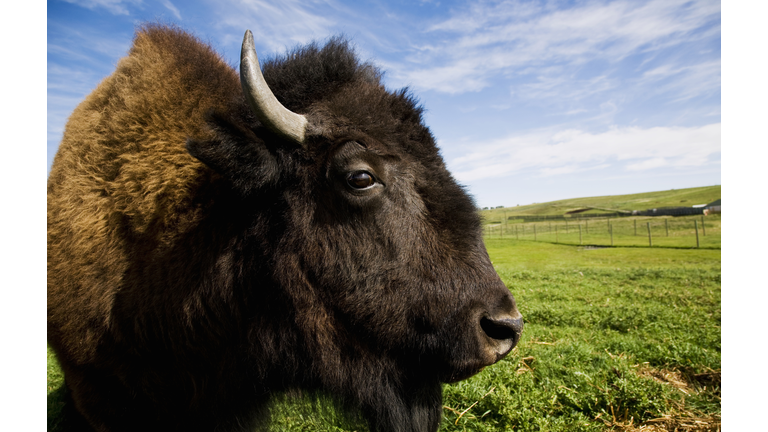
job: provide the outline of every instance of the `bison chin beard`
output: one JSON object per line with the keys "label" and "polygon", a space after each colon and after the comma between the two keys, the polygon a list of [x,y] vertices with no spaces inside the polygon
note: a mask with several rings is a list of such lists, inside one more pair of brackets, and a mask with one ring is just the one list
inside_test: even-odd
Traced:
{"label": "bison chin beard", "polygon": [[363,403],[363,414],[367,418],[372,431],[377,432],[437,432],[442,416],[442,385],[438,381],[430,379],[423,380],[418,377],[404,377],[403,381],[398,384],[391,382],[377,390],[374,403]]}
{"label": "bison chin beard", "polygon": [[438,378],[440,382],[450,384],[467,379],[479,373],[484,370],[484,368],[494,363],[490,363],[476,360],[471,360],[456,364],[446,365],[438,370]]}
{"label": "bison chin beard", "polygon": [[[444,331],[440,331],[434,339],[428,338],[433,343],[426,347],[422,346],[423,350],[418,353],[411,353],[411,358],[417,358],[417,364],[407,364],[406,360],[407,368],[420,369],[425,376],[432,376],[440,382],[450,384],[467,379],[483,371],[486,367],[494,365],[508,355],[515,346],[517,341],[509,340],[494,340],[479,334],[474,337],[450,337]],[[435,343],[439,340],[446,341],[450,339],[451,343]]]}
{"label": "bison chin beard", "polygon": [[464,380],[469,378],[477,374],[483,370],[486,366],[478,364],[470,364],[446,374],[442,375],[440,380],[444,383],[450,384]]}
{"label": "bison chin beard", "polygon": [[480,372],[486,367],[496,362],[494,361],[484,361],[480,359],[470,359],[466,358],[451,360],[446,360],[445,355],[433,354],[422,354],[418,356],[418,365],[409,363],[406,367],[419,371],[419,378],[426,380],[433,380],[436,382],[450,384],[470,378]]}

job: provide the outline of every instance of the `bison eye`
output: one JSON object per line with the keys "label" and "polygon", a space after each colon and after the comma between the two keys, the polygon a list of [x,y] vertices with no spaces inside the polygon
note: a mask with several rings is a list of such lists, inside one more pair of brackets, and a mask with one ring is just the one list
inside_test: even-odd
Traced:
{"label": "bison eye", "polygon": [[374,177],[368,172],[364,171],[357,171],[348,175],[347,182],[349,186],[355,189],[366,189],[374,185],[375,181]]}

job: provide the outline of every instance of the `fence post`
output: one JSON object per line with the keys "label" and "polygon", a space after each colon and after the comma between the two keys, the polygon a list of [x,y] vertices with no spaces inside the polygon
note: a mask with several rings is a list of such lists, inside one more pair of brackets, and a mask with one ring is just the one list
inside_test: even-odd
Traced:
{"label": "fence post", "polygon": [[558,232],[557,225],[555,225],[556,242],[557,244],[559,241]]}
{"label": "fence post", "polygon": [[634,221],[634,235],[637,236],[637,222],[636,224],[637,220],[635,218]]}
{"label": "fence post", "polygon": [[588,220],[585,220],[585,229],[587,235],[588,233]]}
{"label": "fence post", "polygon": [[702,224],[702,230],[703,236],[706,236],[706,231],[704,221],[704,217],[702,214],[701,218]]}
{"label": "fence post", "polygon": [[652,238],[650,226],[650,222],[647,222],[647,229],[648,233],[649,247],[652,247]]}
{"label": "fence post", "polygon": [[518,227],[517,223],[515,226],[515,231],[516,239],[519,240]]}
{"label": "fence post", "polygon": [[669,219],[665,218],[665,223],[666,237],[669,237],[668,220]]}
{"label": "fence post", "polygon": [[534,240],[537,241],[537,235],[536,226],[534,223],[533,227],[534,231]]}
{"label": "fence post", "polygon": [[581,245],[582,243],[582,231],[580,223],[579,225],[579,239]]}
{"label": "fence post", "polygon": [[695,224],[696,242],[696,247],[699,248],[700,246],[698,230],[698,222],[699,221],[695,220]]}
{"label": "fence post", "polygon": [[614,244],[613,235],[612,224],[609,223],[609,230],[610,234],[611,246],[615,245]]}

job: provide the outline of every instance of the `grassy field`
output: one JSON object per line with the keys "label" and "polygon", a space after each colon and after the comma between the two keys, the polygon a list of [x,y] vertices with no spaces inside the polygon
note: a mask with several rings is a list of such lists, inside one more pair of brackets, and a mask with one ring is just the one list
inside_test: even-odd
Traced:
{"label": "grassy field", "polygon": [[505,216],[510,217],[518,215],[561,215],[569,211],[590,207],[597,207],[583,214],[600,213],[610,210],[621,210],[625,211],[642,210],[663,207],[688,207],[701,204],[707,204],[721,198],[721,185],[711,186],[623,195],[573,198],[543,203],[538,203],[487,210],[481,211],[487,222],[501,221]]}
{"label": "grassy field", "polygon": [[[521,342],[508,357],[468,380],[444,387],[444,420],[440,431],[495,431],[720,430],[720,346],[720,250],[627,248],[586,249],[578,246],[488,238],[485,243],[497,271],[515,296],[526,322]],[[281,397],[273,409],[274,431],[367,431],[362,421],[338,413],[324,397]],[[49,352],[48,384],[49,400],[49,430],[65,430],[55,425],[61,405],[61,376]]]}
{"label": "grassy field", "polygon": [[449,411],[445,430],[580,430],[631,429],[641,424],[669,430],[718,430],[720,408],[720,252],[713,250],[690,250],[627,248],[585,249],[571,246],[489,239],[486,243],[497,271],[515,295],[526,321],[523,339],[511,356],[495,367],[465,383],[447,387],[446,405],[456,409],[467,405],[473,397],[460,396],[465,388],[475,387],[474,396],[484,389],[497,388],[471,409],[478,419],[458,419]]}

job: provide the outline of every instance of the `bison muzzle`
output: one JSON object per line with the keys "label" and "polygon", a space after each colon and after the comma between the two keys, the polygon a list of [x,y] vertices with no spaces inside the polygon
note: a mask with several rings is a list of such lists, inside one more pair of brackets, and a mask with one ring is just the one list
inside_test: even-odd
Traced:
{"label": "bison muzzle", "polygon": [[436,431],[441,420],[441,384],[465,379],[504,357],[518,341],[524,324],[511,294],[495,272],[481,239],[481,223],[473,201],[447,170],[417,102],[407,90],[387,91],[376,67],[358,60],[347,42],[340,38],[299,48],[259,66],[250,32],[245,33],[239,75],[211,48],[178,28],[147,24],[137,31],[133,46],[111,74],[76,108],[69,120],[48,180],[48,342],[59,358],[73,406],[92,429],[100,431],[248,431],[265,423],[271,394],[299,389],[331,395],[343,406],[361,413],[375,431]]}

